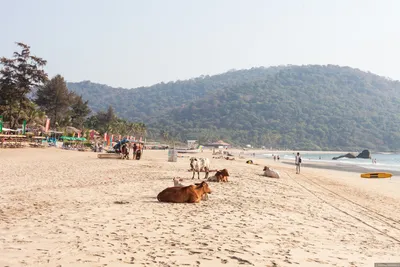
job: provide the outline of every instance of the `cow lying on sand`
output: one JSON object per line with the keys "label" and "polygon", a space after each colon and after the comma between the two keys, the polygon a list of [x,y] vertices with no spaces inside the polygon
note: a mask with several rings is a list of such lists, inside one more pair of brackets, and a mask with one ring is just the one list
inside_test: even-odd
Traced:
{"label": "cow lying on sand", "polygon": [[[181,178],[173,178],[174,186],[175,187],[182,187],[186,186],[182,183],[183,181],[183,179]],[[206,193],[202,196],[202,200],[208,200],[208,194]],[[197,183],[196,185],[198,185]]]}
{"label": "cow lying on sand", "polygon": [[279,172],[274,170],[273,169],[266,166],[265,166],[263,170],[264,171],[264,175],[268,177],[275,178],[280,178]]}
{"label": "cow lying on sand", "polygon": [[228,178],[229,174],[227,170],[228,169],[222,169],[224,170],[217,171],[215,175],[208,178],[207,181],[214,182],[228,182]]}
{"label": "cow lying on sand", "polygon": [[210,167],[210,163],[208,158],[203,158],[191,157],[190,160],[190,166],[193,173],[192,179],[194,179],[195,173],[196,171],[198,174],[198,179],[200,179],[200,171],[203,170],[204,170],[206,174],[204,179],[207,179],[209,174]]}
{"label": "cow lying on sand", "polygon": [[170,187],[165,189],[159,193],[157,197],[158,201],[162,202],[183,203],[198,203],[206,193],[212,193],[207,183],[203,181],[203,182],[199,184],[181,187]]}

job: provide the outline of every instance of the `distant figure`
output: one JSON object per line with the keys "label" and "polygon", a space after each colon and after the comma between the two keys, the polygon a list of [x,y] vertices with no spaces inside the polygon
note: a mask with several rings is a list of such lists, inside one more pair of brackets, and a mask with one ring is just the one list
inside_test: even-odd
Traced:
{"label": "distant figure", "polygon": [[137,146],[136,156],[136,160],[140,160],[141,159],[142,151],[143,153],[142,146],[140,144]]}
{"label": "distant figure", "polygon": [[137,146],[135,142],[133,145],[133,159],[137,158],[136,157]]}
{"label": "distant figure", "polygon": [[300,168],[302,161],[301,157],[299,152],[297,152],[297,154],[295,158],[296,172],[296,174],[300,174]]}
{"label": "distant figure", "polygon": [[273,159],[274,157],[274,161],[276,161],[276,156],[274,154]]}
{"label": "distant figure", "polygon": [[280,160],[280,156],[278,154],[277,158],[278,162]]}

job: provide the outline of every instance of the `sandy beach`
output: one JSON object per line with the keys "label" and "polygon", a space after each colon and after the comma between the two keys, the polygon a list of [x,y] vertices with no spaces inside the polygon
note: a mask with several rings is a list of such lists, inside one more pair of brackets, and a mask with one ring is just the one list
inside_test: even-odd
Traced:
{"label": "sandy beach", "polygon": [[[211,159],[211,169],[227,168],[230,174],[230,183],[209,183],[212,193],[207,201],[196,204],[179,204],[159,203],[156,198],[157,194],[167,187],[173,186],[173,177],[184,178],[183,184],[192,184],[188,157],[178,158],[178,162],[167,162],[167,151],[155,151],[145,150],[141,161],[97,159],[97,154],[89,152],[66,151],[54,148],[42,149],[30,149],[0,150],[0,266],[224,266],[373,266],[377,262],[400,262],[400,176],[389,179],[360,179],[358,173],[328,169],[303,167],[300,175],[295,174],[295,166],[266,159],[253,159],[258,165],[245,164],[245,159],[230,161],[222,159],[213,159],[209,151],[197,155]],[[262,176],[263,165],[268,165],[279,171],[282,178],[275,179]]]}

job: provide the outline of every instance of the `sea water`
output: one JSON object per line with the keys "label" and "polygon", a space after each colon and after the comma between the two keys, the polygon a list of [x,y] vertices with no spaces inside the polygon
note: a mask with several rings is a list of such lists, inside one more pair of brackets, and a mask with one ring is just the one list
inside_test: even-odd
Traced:
{"label": "sea water", "polygon": [[[353,159],[347,158],[341,158],[337,160],[334,160],[331,158],[346,154],[346,152],[334,153],[328,154],[326,153],[310,152],[308,153],[301,153],[302,161],[304,163],[316,163],[316,162],[333,164],[338,165],[358,166],[367,169],[381,169],[387,171],[393,171],[400,172],[400,154],[386,153],[371,153],[371,159],[365,159],[357,158]],[[295,154],[291,153],[279,152],[277,153],[262,153],[257,155],[257,157],[262,158],[273,158],[273,155],[279,155],[280,159],[287,160],[295,160]],[[376,160],[376,163],[373,161]]]}

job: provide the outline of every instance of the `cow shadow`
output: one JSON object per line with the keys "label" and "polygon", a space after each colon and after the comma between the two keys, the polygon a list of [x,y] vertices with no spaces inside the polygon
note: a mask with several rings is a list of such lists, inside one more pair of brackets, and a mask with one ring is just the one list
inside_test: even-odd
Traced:
{"label": "cow shadow", "polygon": [[146,200],[140,201],[143,203],[155,203],[160,204],[163,202],[159,202],[156,198],[153,200]]}
{"label": "cow shadow", "polygon": [[142,203],[161,203],[157,200],[157,196],[144,196],[140,198]]}

